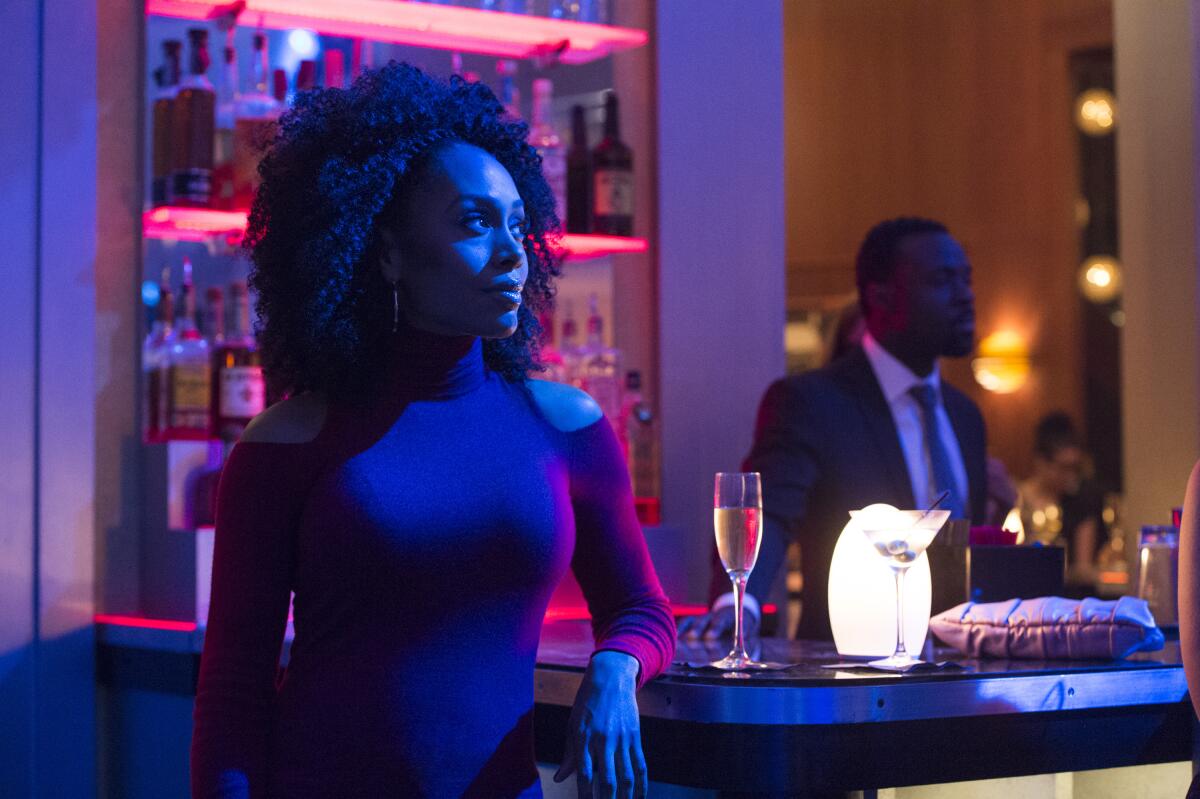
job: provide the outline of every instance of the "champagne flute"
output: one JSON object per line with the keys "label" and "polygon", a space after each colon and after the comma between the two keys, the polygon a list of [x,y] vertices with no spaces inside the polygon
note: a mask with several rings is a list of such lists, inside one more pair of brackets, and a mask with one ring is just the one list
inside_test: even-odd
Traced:
{"label": "champagne flute", "polygon": [[718,552],[724,567],[732,582],[735,604],[735,624],[733,648],[726,657],[710,664],[714,668],[730,671],[763,669],[771,666],[753,660],[746,651],[744,617],[744,601],[746,585],[758,557],[763,527],[760,473],[755,472],[745,473],[717,473],[715,477],[714,508],[714,528]]}

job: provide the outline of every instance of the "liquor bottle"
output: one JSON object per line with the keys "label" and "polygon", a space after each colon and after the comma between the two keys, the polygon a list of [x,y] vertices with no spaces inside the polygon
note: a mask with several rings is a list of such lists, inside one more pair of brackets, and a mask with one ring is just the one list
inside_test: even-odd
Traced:
{"label": "liquor bottle", "polygon": [[604,136],[592,153],[594,175],[593,190],[593,232],[621,236],[631,236],[633,232],[634,187],[633,182],[633,155],[631,149],[620,140],[619,130],[618,103],[615,93],[609,91],[605,99]]}
{"label": "liquor bottle", "polygon": [[179,87],[182,43],[178,40],[167,40],[163,42],[164,62],[154,73],[158,85],[152,108],[152,206],[168,205],[170,201],[169,187],[172,158],[171,138],[173,119],[173,107]]}
{"label": "liquor bottle", "polygon": [[[260,180],[257,167],[263,151],[273,138],[278,117],[282,109],[281,103],[268,93],[270,72],[265,34],[260,31],[255,33],[253,41],[254,53],[252,89],[240,97],[235,110],[234,163],[233,175],[234,185],[234,206],[238,208],[249,208]],[[286,92],[286,77],[283,85]]]}
{"label": "liquor bottle", "polygon": [[545,368],[541,375],[542,379],[563,383],[568,382],[562,354],[556,346],[554,332],[554,317],[552,312],[548,310],[541,313],[538,318],[540,327],[540,361]]}
{"label": "liquor bottle", "polygon": [[297,73],[295,90],[296,94],[312,90],[316,87],[316,63],[314,60],[306,59],[300,62]]}
{"label": "liquor bottle", "polygon": [[520,108],[520,92],[516,84],[516,77],[518,66],[516,60],[506,59],[499,59],[496,64],[496,72],[500,77],[501,89],[499,98],[509,116],[515,119],[522,119]]}
{"label": "liquor bottle", "polygon": [[554,194],[556,215],[560,226],[566,222],[566,166],[564,149],[559,135],[552,122],[551,104],[554,84],[548,79],[540,78],[533,81],[533,98],[531,127],[528,141],[537,150],[542,160],[542,171]]}
{"label": "liquor bottle", "polygon": [[212,85],[205,74],[210,62],[207,46],[208,31],[202,28],[192,28],[187,31],[191,47],[188,73],[183,77],[173,105],[171,133],[172,158],[171,178],[172,204],[195,207],[208,207],[211,201],[216,94]]}
{"label": "liquor bottle", "polygon": [[143,343],[142,354],[143,396],[144,401],[143,428],[143,440],[147,443],[157,443],[165,440],[165,384],[170,347],[174,344],[175,336],[173,327],[174,305],[173,296],[167,285],[165,273],[160,287],[155,319]]}
{"label": "liquor bottle", "polygon": [[205,290],[205,303],[203,311],[203,322],[200,332],[208,342],[210,350],[214,350],[223,343],[225,331],[225,319],[224,292],[220,287],[214,286]]}
{"label": "liquor bottle", "polygon": [[281,110],[287,106],[288,82],[286,71],[281,68],[275,68],[272,73],[272,95]]}
{"label": "liquor bottle", "polygon": [[248,288],[245,282],[238,281],[231,284],[230,289],[233,305],[233,324],[220,347],[214,350],[214,383],[212,415],[214,436],[228,442],[238,438],[252,418],[262,411],[265,405],[265,386],[261,359],[250,325]]}
{"label": "liquor bottle", "polygon": [[324,88],[344,89],[344,56],[342,50],[330,49],[325,52],[324,67]]}
{"label": "liquor bottle", "polygon": [[578,338],[578,326],[573,311],[573,304],[568,299],[564,304],[565,315],[562,324],[562,330],[559,353],[563,363],[563,372],[564,382],[580,387],[582,383],[580,372],[580,358],[581,350]]}
{"label": "liquor bottle", "polygon": [[587,340],[580,354],[580,375],[582,386],[597,402],[614,427],[619,426],[621,407],[621,384],[620,351],[605,345],[603,335],[604,321],[598,310],[598,296],[592,293],[589,300],[589,311]]}
{"label": "liquor bottle", "polygon": [[634,496],[639,499],[657,499],[659,495],[659,473],[657,419],[652,406],[641,394],[641,374],[637,371],[628,371],[626,375],[626,388],[621,429]]}
{"label": "liquor bottle", "polygon": [[176,319],[176,339],[170,348],[167,365],[165,429],[165,437],[169,439],[203,440],[208,438],[211,379],[209,345],[196,327],[195,287],[192,281],[192,266],[189,259],[184,258],[184,280],[181,288],[179,313]]}
{"label": "liquor bottle", "polygon": [[222,61],[221,80],[217,87],[217,93],[212,198],[212,204],[214,208],[229,209],[234,208],[234,151],[236,111],[240,96],[236,50],[234,46],[233,27],[227,29]]}
{"label": "liquor bottle", "polygon": [[567,176],[566,181],[567,192],[566,209],[566,231],[574,233],[590,233],[592,229],[592,204],[593,178],[591,154],[587,144],[587,132],[584,107],[576,104],[572,109],[572,140],[566,159]]}

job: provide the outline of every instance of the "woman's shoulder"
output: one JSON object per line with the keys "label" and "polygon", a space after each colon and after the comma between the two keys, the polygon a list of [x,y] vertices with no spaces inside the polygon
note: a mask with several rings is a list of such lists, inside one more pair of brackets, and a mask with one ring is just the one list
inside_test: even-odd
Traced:
{"label": "woman's shoulder", "polygon": [[562,432],[568,433],[583,429],[597,422],[604,416],[598,403],[586,392],[572,385],[537,379],[527,379],[524,384],[541,414],[551,426]]}
{"label": "woman's shoulder", "polygon": [[241,437],[240,442],[280,443],[285,444],[305,444],[315,440],[323,428],[328,408],[327,398],[321,392],[305,392],[277,403],[255,417],[246,428]]}

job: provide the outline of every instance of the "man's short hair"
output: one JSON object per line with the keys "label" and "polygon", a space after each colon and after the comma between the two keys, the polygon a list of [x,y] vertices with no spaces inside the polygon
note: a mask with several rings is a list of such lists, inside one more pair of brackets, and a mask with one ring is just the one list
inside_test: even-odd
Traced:
{"label": "man's short hair", "polygon": [[897,247],[902,238],[912,235],[938,233],[948,233],[946,226],[940,222],[931,219],[916,217],[900,217],[880,222],[869,231],[860,246],[856,260],[856,279],[860,305],[865,316],[869,313],[866,288],[869,284],[887,282],[894,275],[896,263]]}

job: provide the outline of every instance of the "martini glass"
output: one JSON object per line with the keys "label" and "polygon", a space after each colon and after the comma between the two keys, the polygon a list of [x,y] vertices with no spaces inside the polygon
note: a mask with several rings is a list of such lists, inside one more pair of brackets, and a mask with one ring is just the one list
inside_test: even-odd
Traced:
{"label": "martini glass", "polygon": [[950,510],[912,511],[897,510],[888,506],[871,506],[861,511],[852,511],[851,516],[859,523],[862,530],[877,552],[886,559],[895,576],[897,599],[897,645],[894,654],[887,658],[870,662],[869,666],[892,671],[906,671],[922,661],[907,652],[904,637],[904,578],[908,570],[930,544],[949,517]]}
{"label": "martini glass", "polygon": [[733,648],[726,657],[708,665],[726,671],[760,670],[779,667],[755,661],[746,651],[744,619],[744,599],[747,581],[755,565],[760,548],[763,524],[762,513],[761,480],[758,472],[745,473],[717,473],[715,477],[714,506],[714,528],[718,552],[724,567],[732,582],[735,602],[735,624]]}

